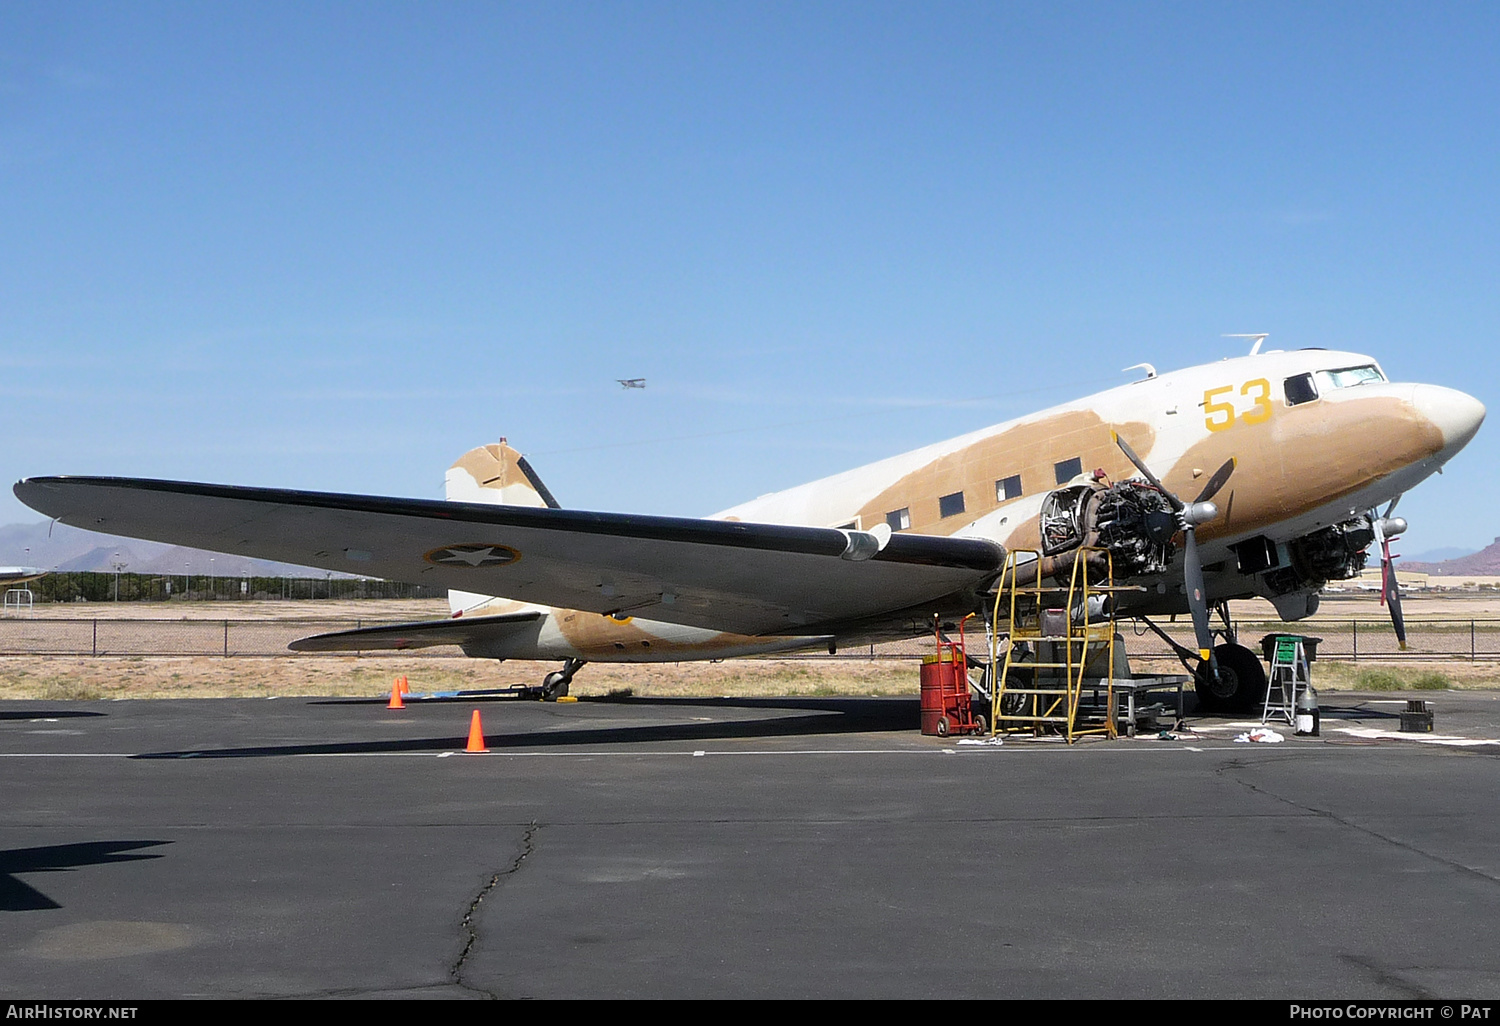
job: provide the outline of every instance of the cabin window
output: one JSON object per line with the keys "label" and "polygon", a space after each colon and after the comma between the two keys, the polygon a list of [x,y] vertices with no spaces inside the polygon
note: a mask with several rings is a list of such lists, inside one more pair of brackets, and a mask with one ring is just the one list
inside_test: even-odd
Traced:
{"label": "cabin window", "polygon": [[1316,400],[1318,396],[1311,374],[1302,374],[1286,379],[1284,384],[1286,400],[1288,407]]}
{"label": "cabin window", "polygon": [[1378,368],[1373,365],[1331,370],[1322,370],[1315,372],[1317,384],[1323,392],[1369,383],[1379,383],[1385,380]]}
{"label": "cabin window", "polygon": [[909,508],[903,508],[898,510],[887,513],[885,519],[887,524],[895,531],[910,529],[911,523],[909,512]]}
{"label": "cabin window", "polygon": [[996,501],[1003,502],[1020,497],[1022,493],[1021,479],[1020,475],[1015,475],[996,481],[995,487]]}
{"label": "cabin window", "polygon": [[959,491],[939,498],[939,508],[940,516],[944,518],[962,514],[965,510],[965,505],[963,492]]}
{"label": "cabin window", "polygon": [[1081,457],[1077,457],[1055,464],[1056,484],[1063,485],[1080,475],[1082,471]]}

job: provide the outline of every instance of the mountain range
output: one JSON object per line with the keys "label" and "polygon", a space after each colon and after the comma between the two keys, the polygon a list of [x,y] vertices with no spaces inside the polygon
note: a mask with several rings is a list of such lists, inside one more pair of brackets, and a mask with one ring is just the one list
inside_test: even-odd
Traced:
{"label": "mountain range", "polygon": [[1491,544],[1482,550],[1455,558],[1431,561],[1401,559],[1397,564],[1399,569],[1444,576],[1483,576],[1500,575],[1500,538],[1496,538]]}
{"label": "mountain range", "polygon": [[[62,572],[113,572],[118,562],[125,573],[156,575],[182,575],[230,577],[257,576],[266,577],[327,578],[328,571],[271,561],[104,534],[60,524],[41,523],[0,526],[0,565],[27,566]],[[357,575],[334,573],[332,577],[349,578]]]}

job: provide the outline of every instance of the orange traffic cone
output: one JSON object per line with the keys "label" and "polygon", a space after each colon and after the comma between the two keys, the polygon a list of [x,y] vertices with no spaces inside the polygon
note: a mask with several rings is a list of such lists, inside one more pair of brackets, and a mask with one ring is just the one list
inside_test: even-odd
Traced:
{"label": "orange traffic cone", "polygon": [[405,709],[404,705],[399,678],[393,685],[389,702],[387,708],[394,710]]}
{"label": "orange traffic cone", "polygon": [[485,746],[485,742],[479,709],[475,709],[472,714],[468,740],[465,752],[470,753],[485,753],[489,751]]}
{"label": "orange traffic cone", "polygon": [[403,675],[398,679],[402,695],[410,693],[410,688],[407,677]]}

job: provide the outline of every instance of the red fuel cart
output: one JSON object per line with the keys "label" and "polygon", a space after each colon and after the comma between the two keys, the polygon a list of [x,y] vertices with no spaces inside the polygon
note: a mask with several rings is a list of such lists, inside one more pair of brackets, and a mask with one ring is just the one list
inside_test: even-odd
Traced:
{"label": "red fuel cart", "polygon": [[921,734],[944,737],[953,734],[983,733],[988,729],[984,716],[973,712],[970,690],[965,640],[961,623],[959,642],[944,641],[940,632],[935,630],[936,653],[923,657],[920,669],[921,714]]}

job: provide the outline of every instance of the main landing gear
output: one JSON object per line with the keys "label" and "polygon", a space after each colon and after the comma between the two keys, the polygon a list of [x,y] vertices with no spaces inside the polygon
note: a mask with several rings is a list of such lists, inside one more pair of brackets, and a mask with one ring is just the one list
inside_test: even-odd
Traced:
{"label": "main landing gear", "polygon": [[544,701],[555,701],[559,698],[567,696],[573,676],[587,661],[575,658],[568,658],[564,663],[562,670],[549,673],[544,677],[541,687],[536,689],[537,697]]}
{"label": "main landing gear", "polygon": [[1267,687],[1267,677],[1259,656],[1251,650],[1233,642],[1215,646],[1214,653],[1218,666],[1218,680],[1214,679],[1210,666],[1206,661],[1199,661],[1195,673],[1195,689],[1200,710],[1209,713],[1247,713],[1256,711],[1262,707]]}
{"label": "main landing gear", "polygon": [[1199,709],[1209,714],[1230,713],[1241,714],[1261,710],[1267,687],[1267,676],[1258,653],[1237,643],[1237,632],[1229,616],[1227,604],[1221,604],[1216,608],[1224,626],[1212,632],[1225,640],[1214,647],[1213,652],[1218,671],[1216,680],[1210,661],[1201,660],[1197,651],[1184,647],[1145,617],[1139,619],[1171,646],[1187,670],[1193,674]]}

